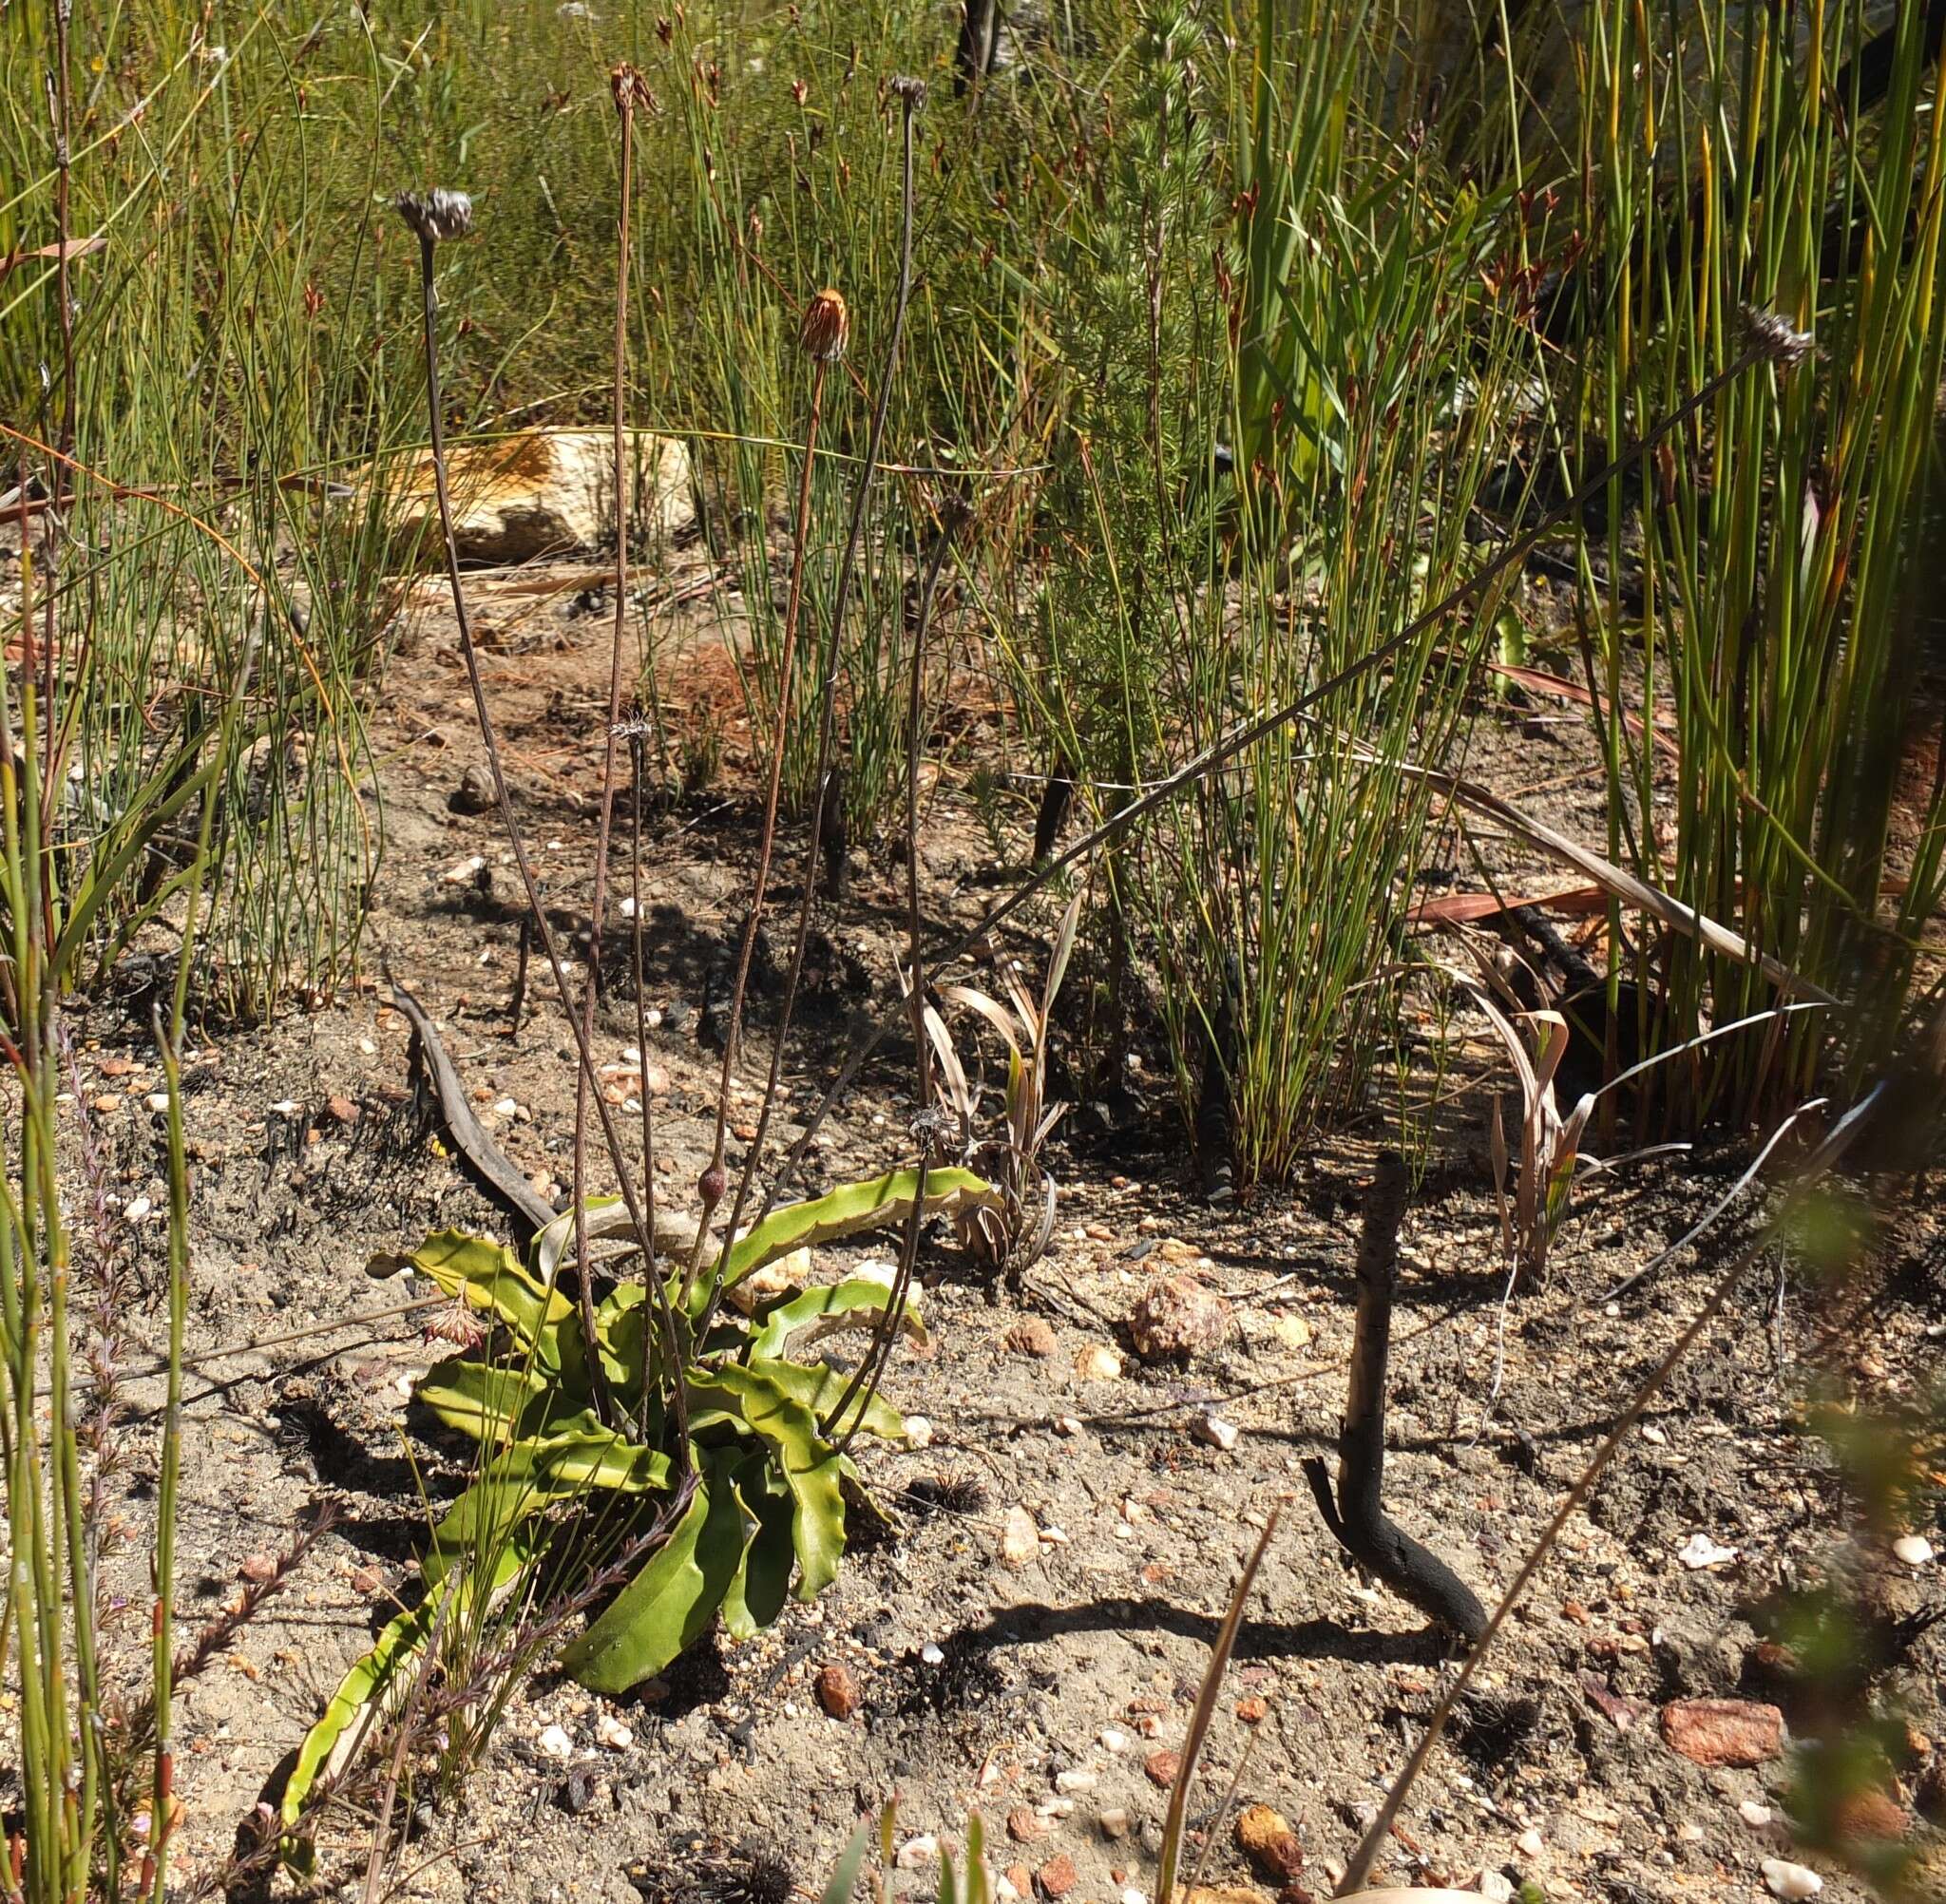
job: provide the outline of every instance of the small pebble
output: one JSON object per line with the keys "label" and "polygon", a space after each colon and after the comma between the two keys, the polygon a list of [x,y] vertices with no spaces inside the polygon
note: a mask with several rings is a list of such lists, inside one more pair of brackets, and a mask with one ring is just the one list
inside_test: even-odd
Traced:
{"label": "small pebble", "polygon": [[1128,1735],[1116,1728],[1104,1728],[1099,1735],[1099,1743],[1108,1751],[1117,1753],[1125,1750],[1130,1742]]}
{"label": "small pebble", "polygon": [[944,1663],[944,1656],[943,1649],[934,1643],[928,1642],[922,1646],[920,1656],[923,1663],[931,1666],[936,1666]]}
{"label": "small pebble", "polygon": [[940,1852],[937,1836],[924,1833],[909,1839],[898,1849],[894,1858],[897,1868],[904,1870],[917,1870],[936,1860]]}
{"label": "small pebble", "polygon": [[1772,1812],[1768,1806],[1753,1800],[1746,1799],[1739,1803],[1739,1813],[1745,1823],[1754,1829],[1761,1829],[1768,1826],[1772,1818]]}
{"label": "small pebble", "polygon": [[1192,1431],[1195,1438],[1226,1453],[1232,1451],[1237,1447],[1241,1433],[1233,1423],[1214,1415],[1205,1415],[1196,1420]]}
{"label": "small pebble", "polygon": [[820,1705],[829,1716],[839,1721],[848,1720],[856,1712],[861,1702],[861,1694],[854,1676],[844,1663],[832,1662],[822,1666],[814,1681],[814,1692]]}
{"label": "small pebble", "polygon": [[1092,1791],[1099,1783],[1098,1774],[1091,1770],[1081,1769],[1069,1769],[1058,1773],[1055,1782],[1058,1790],[1063,1794]]}
{"label": "small pebble", "polygon": [[1071,1856],[1062,1852],[1047,1861],[1035,1875],[1036,1886],[1043,1897],[1055,1899],[1064,1896],[1078,1882],[1078,1873]]}
{"label": "small pebble", "polygon": [[126,1220],[132,1223],[140,1222],[149,1215],[153,1208],[152,1200],[146,1196],[138,1196],[126,1205],[124,1213]]}
{"label": "small pebble", "polygon": [[1740,1551],[1732,1546],[1723,1546],[1700,1532],[1691,1535],[1678,1552],[1678,1557],[1684,1566],[1693,1571],[1708,1569],[1736,1559]]}
{"label": "small pebble", "polygon": [[1481,1872],[1477,1888],[1480,1895],[1492,1904],[1510,1904],[1515,1894],[1513,1884],[1500,1871],[1489,1868]]}
{"label": "small pebble", "polygon": [[537,1742],[538,1748],[544,1757],[563,1761],[571,1757],[574,1749],[571,1739],[564,1729],[557,1723],[548,1725],[540,1733]]}
{"label": "small pebble", "polygon": [[908,1444],[914,1448],[923,1449],[930,1445],[933,1438],[933,1426],[928,1418],[922,1415],[913,1415],[906,1418],[905,1424]]}
{"label": "small pebble", "polygon": [[1818,1894],[1823,1889],[1823,1880],[1820,1875],[1804,1866],[1787,1860],[1765,1859],[1761,1868],[1766,1886],[1775,1896],[1786,1900],[1803,1900]]}
{"label": "small pebble", "polygon": [[1530,1828],[1522,1833],[1517,1840],[1517,1847],[1523,1856],[1529,1858],[1537,1857],[1543,1849],[1543,1841],[1541,1836],[1537,1830]]}
{"label": "small pebble", "polygon": [[597,1740],[605,1748],[615,1751],[626,1751],[634,1743],[634,1735],[630,1727],[611,1714],[604,1712],[598,1717],[596,1727]]}
{"label": "small pebble", "polygon": [[1922,1535],[1909,1534],[1896,1539],[1892,1544],[1892,1552],[1898,1560],[1907,1565],[1917,1567],[1930,1563],[1935,1558],[1935,1550],[1929,1540]]}

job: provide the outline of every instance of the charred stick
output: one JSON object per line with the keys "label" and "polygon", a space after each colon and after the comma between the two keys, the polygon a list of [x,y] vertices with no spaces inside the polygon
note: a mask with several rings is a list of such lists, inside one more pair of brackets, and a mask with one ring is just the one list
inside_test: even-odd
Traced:
{"label": "charred stick", "polygon": [[1473,1642],[1485,1629],[1487,1614],[1477,1596],[1442,1559],[1401,1530],[1383,1512],[1384,1409],[1391,1318],[1398,1282],[1398,1235],[1406,1198],[1405,1165],[1399,1153],[1387,1151],[1379,1157],[1375,1178],[1366,1195],[1357,1267],[1358,1303],[1345,1412],[1339,1438],[1339,1473],[1334,1511],[1325,1462],[1314,1457],[1304,1467],[1326,1524],[1337,1540],[1359,1564],[1439,1625]]}

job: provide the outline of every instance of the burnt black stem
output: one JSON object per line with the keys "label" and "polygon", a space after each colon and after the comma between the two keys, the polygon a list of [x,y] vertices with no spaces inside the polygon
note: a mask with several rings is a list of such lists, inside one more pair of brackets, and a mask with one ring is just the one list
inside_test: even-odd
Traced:
{"label": "burnt black stem", "polygon": [[1339,1438],[1339,1472],[1335,1505],[1324,1459],[1308,1457],[1303,1465],[1321,1512],[1335,1538],[1356,1561],[1444,1629],[1477,1642],[1488,1619],[1480,1601],[1444,1560],[1397,1527],[1383,1508],[1385,1399],[1391,1321],[1399,1277],[1398,1236],[1406,1202],[1406,1166],[1401,1153],[1389,1151],[1381,1154],[1366,1198],[1356,1270],[1357,1310],[1345,1409]]}
{"label": "burnt black stem", "polygon": [[[1804,1167],[1781,1206],[1757,1237],[1731,1261],[1682,1334],[1633,1395],[1534,1544],[1460,1667],[1437,1702],[1421,1739],[1349,1862],[1335,1894],[1345,1897],[1363,1890],[1406,1797],[1430,1756],[1449,1716],[1474,1678],[1487,1651],[1573,1515],[1582,1505],[1670,1375],[1723,1309],[1750,1268],[1799,1223],[1817,1185],[1859,1146],[1862,1135],[1876,1129],[1886,1108],[1912,1083],[1915,1069],[1910,1062],[1897,1069],[1840,1120]],[[1927,1122],[1936,1129],[1936,1114]]]}

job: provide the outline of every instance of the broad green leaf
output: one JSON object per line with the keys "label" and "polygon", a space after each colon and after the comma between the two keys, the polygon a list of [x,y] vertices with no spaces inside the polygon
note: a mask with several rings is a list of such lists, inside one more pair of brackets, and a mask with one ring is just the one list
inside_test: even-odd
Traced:
{"label": "broad green leaf", "polygon": [[469,1358],[452,1357],[436,1363],[416,1384],[413,1398],[446,1425],[496,1447],[516,1428],[528,1436],[560,1426],[574,1411],[561,1395],[559,1385],[531,1368],[490,1364]]}
{"label": "broad green leaf", "polygon": [[435,1529],[421,1569],[429,1581],[438,1581],[462,1557],[495,1553],[512,1531],[551,1506],[600,1490],[639,1495],[667,1488],[671,1477],[669,1457],[659,1451],[630,1444],[588,1417],[586,1425],[546,1438],[516,1441],[491,1459],[479,1478],[456,1500]]}
{"label": "broad green leaf", "polygon": [[[810,1412],[814,1420],[821,1421],[836,1407],[850,1383],[850,1375],[828,1362],[804,1363],[781,1359],[751,1363]],[[861,1426],[882,1439],[902,1440],[906,1433],[902,1416],[879,1393],[873,1392],[866,1405]],[[847,1404],[845,1422],[833,1425],[835,1433],[850,1427],[857,1415],[859,1404],[856,1396]]]}
{"label": "broad green leaf", "polygon": [[741,1559],[745,1529],[741,1508],[720,1464],[698,1488],[668,1541],[654,1553],[615,1600],[562,1655],[562,1666],[588,1689],[616,1697],[662,1669],[705,1630],[719,1608]]}
{"label": "broad green leaf", "polygon": [[[918,1188],[918,1171],[907,1169],[836,1189],[822,1197],[776,1209],[728,1250],[723,1268],[723,1286],[731,1286],[768,1263],[800,1247],[817,1247],[868,1228],[896,1224],[908,1215]],[[925,1210],[930,1215],[957,1216],[963,1210],[982,1205],[999,1207],[999,1193],[975,1172],[956,1168],[930,1170],[925,1173]]]}
{"label": "broad green leaf", "polygon": [[734,1638],[745,1641],[776,1620],[786,1601],[794,1562],[792,1530],[794,1504],[791,1491],[773,1476],[768,1455],[759,1454],[737,1469],[736,1487],[745,1514],[755,1522],[722,1606],[726,1627]]}
{"label": "broad green leaf", "polygon": [[844,1549],[844,1512],[837,1454],[818,1436],[816,1416],[776,1379],[776,1372],[793,1367],[788,1363],[767,1363],[756,1369],[731,1363],[691,1382],[694,1389],[706,1398],[718,1395],[738,1407],[746,1424],[771,1446],[780,1473],[794,1499],[793,1542],[799,1565],[797,1598],[809,1601],[834,1579]]}
{"label": "broad green leaf", "polygon": [[574,1309],[563,1296],[534,1282],[508,1247],[451,1229],[429,1233],[408,1261],[444,1290],[474,1308],[495,1312],[529,1350],[539,1345],[544,1331],[571,1317]]}
{"label": "broad green leaf", "polygon": [[[891,1294],[886,1285],[864,1279],[849,1279],[836,1285],[811,1288],[767,1311],[751,1341],[752,1359],[780,1358],[794,1343],[799,1350],[842,1330],[874,1327]],[[916,1291],[909,1291],[900,1324],[904,1333],[919,1347],[926,1346],[929,1339],[917,1314]]]}

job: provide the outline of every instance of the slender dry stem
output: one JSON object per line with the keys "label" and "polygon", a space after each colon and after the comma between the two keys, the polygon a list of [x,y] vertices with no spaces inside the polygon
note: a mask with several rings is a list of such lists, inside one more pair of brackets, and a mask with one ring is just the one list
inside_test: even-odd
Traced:
{"label": "slender dry stem", "polygon": [[[582,1043],[592,1049],[601,978],[601,942],[605,915],[618,743],[621,715],[622,652],[626,629],[630,460],[626,431],[627,317],[635,116],[638,95],[636,70],[624,63],[612,75],[613,93],[620,123],[620,198],[614,341],[612,428],[615,469],[616,553],[608,707],[604,730],[601,805],[595,855],[588,950],[582,1004]],[[572,1195],[579,1306],[584,1342],[597,1342],[592,1266],[586,1237],[586,1133],[591,1077],[585,1067],[578,1072],[573,1136]],[[614,1405],[599,1354],[588,1358],[591,1396],[603,1424],[614,1426]],[[653,1231],[648,1231],[644,1244],[653,1276]]]}
{"label": "slender dry stem", "polygon": [[[813,781],[816,791],[808,840],[803,887],[792,951],[754,1138],[748,1148],[729,1227],[731,1236],[736,1234],[756,1179],[778,1091],[785,1047],[806,955],[816,895],[815,860],[826,828],[826,805],[831,790],[842,632],[868,503],[879,462],[911,293],[914,212],[914,117],[925,97],[925,88],[912,82],[893,83],[902,109],[902,191],[900,263],[892,317],[865,453],[835,581],[822,671],[819,746]],[[775,1186],[765,1196],[757,1220],[769,1210]],[[712,1294],[711,1314],[721,1294],[720,1276]],[[803,1152],[802,1137],[791,1153],[793,1163]]]}
{"label": "slender dry stem", "polygon": [[[461,652],[499,809],[527,903],[534,931],[543,949],[577,1046],[577,1056],[617,1174],[619,1190],[645,1250],[653,1254],[653,1233],[647,1227],[613,1115],[598,1086],[591,1041],[584,1033],[553,929],[548,922],[523,832],[515,815],[470,622],[459,562],[448,475],[438,367],[435,238],[429,229],[420,228],[423,328],[431,459],[447,571]],[[676,1379],[683,1359],[674,1318],[662,1283],[651,1266],[646,1281],[661,1324],[672,1375],[671,1397],[679,1426],[676,1458],[679,1467],[688,1461],[687,1398],[680,1379]]]}

